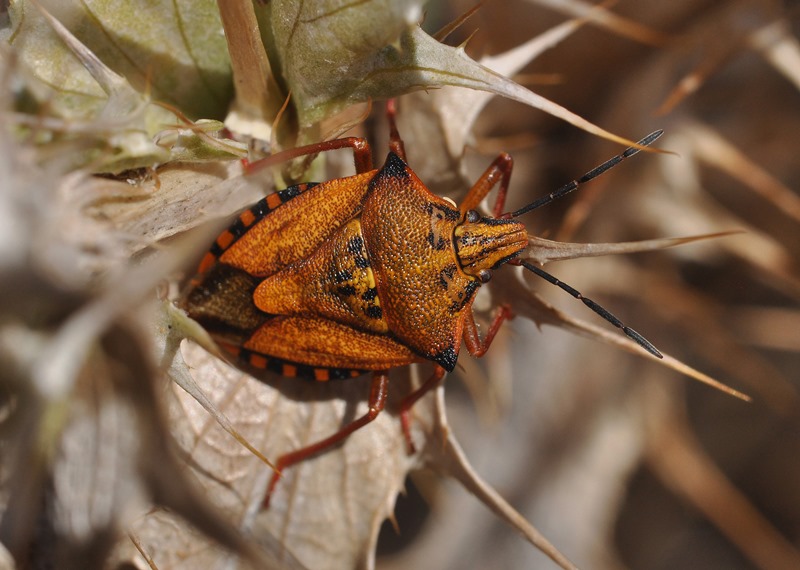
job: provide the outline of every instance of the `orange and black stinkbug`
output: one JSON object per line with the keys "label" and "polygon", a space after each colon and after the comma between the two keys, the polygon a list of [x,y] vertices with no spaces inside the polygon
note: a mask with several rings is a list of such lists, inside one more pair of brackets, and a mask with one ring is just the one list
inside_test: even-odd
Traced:
{"label": "orange and black stinkbug", "polygon": [[[514,219],[569,193],[640,150],[634,146],[555,191],[514,212],[502,214],[512,168],[512,158],[503,152],[488,168],[457,207],[428,190],[406,163],[403,145],[395,125],[393,103],[389,103],[390,152],[382,168],[373,170],[370,149],[365,139],[351,137],[324,142],[282,152],[263,160],[270,164],[334,149],[353,148],[357,174],[325,182],[298,184],[269,195],[245,211],[214,242],[181,302],[188,314],[202,324],[222,348],[250,366],[288,376],[322,381],[346,379],[372,373],[368,412],[325,439],[280,457],[266,497],[272,492],[280,471],[334,445],[376,418],[386,404],[389,369],[428,360],[436,364],[432,377],[402,401],[399,418],[410,448],[409,409],[455,367],[462,339],[471,356],[483,356],[511,308],[499,306],[484,337],[480,338],[471,308],[477,289],[491,278],[492,271],[507,263],[523,266],[581,301],[656,357],[662,356],[650,342],[599,305],[520,256],[529,243],[525,227]],[[476,209],[487,194],[500,184],[492,216],[482,216]],[[659,130],[638,142],[647,147],[662,134]]]}

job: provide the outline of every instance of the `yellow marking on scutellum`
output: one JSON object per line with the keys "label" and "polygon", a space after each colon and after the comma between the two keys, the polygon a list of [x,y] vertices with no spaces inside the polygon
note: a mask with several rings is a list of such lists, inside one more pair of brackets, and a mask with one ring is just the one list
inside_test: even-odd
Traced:
{"label": "yellow marking on scutellum", "polygon": [[[373,271],[371,267],[367,267],[366,271],[366,275],[369,289],[376,289],[376,282],[375,277]],[[380,300],[377,294],[372,300],[375,306],[381,306]]]}

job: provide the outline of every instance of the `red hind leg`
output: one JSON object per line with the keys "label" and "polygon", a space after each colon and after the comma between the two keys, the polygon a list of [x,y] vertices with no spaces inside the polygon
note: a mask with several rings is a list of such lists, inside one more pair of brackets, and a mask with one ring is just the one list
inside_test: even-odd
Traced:
{"label": "red hind leg", "polygon": [[388,371],[379,371],[374,373],[371,385],[369,401],[369,408],[366,414],[348,424],[332,435],[320,441],[289,453],[280,456],[276,462],[276,472],[272,475],[263,504],[264,508],[268,508],[270,497],[284,469],[311,457],[337,444],[345,439],[351,434],[374,420],[385,407],[388,391]]}

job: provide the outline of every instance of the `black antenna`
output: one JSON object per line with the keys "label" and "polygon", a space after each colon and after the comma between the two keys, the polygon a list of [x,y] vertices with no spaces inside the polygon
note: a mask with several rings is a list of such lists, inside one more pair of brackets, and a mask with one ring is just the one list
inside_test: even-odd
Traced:
{"label": "black antenna", "polygon": [[[537,200],[512,213],[502,216],[505,218],[515,218],[535,209],[548,204],[555,200],[560,198],[573,191],[583,184],[598,176],[621,162],[625,159],[638,153],[642,149],[635,147],[629,147],[622,153],[612,158],[588,172],[580,178],[572,181],[556,190],[548,195]],[[663,134],[663,130],[657,130],[636,143],[641,146],[649,146]]]}
{"label": "black antenna", "polygon": [[658,358],[663,358],[663,356],[654,345],[633,329],[627,326],[615,316],[594,301],[584,296],[578,291],[530,262],[523,260],[519,260],[520,264],[527,269],[540,277],[557,286],[568,293],[576,299],[581,300],[586,306],[616,327],[620,329],[630,338],[636,342],[648,352]]}

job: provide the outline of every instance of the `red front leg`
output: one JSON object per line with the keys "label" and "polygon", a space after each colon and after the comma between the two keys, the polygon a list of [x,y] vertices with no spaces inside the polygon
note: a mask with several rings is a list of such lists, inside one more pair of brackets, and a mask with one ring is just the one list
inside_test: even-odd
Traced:
{"label": "red front leg", "polygon": [[496,184],[500,184],[492,215],[497,218],[502,214],[513,167],[513,159],[508,153],[501,153],[474,184],[467,194],[460,206],[460,211],[464,214],[470,210],[476,209],[481,202]]}
{"label": "red front leg", "polygon": [[483,339],[480,338],[472,311],[470,310],[465,319],[463,337],[467,348],[471,355],[475,357],[481,357],[486,353],[501,325],[505,321],[513,318],[513,314],[509,305],[501,305],[496,311],[490,324],[487,332]]}

